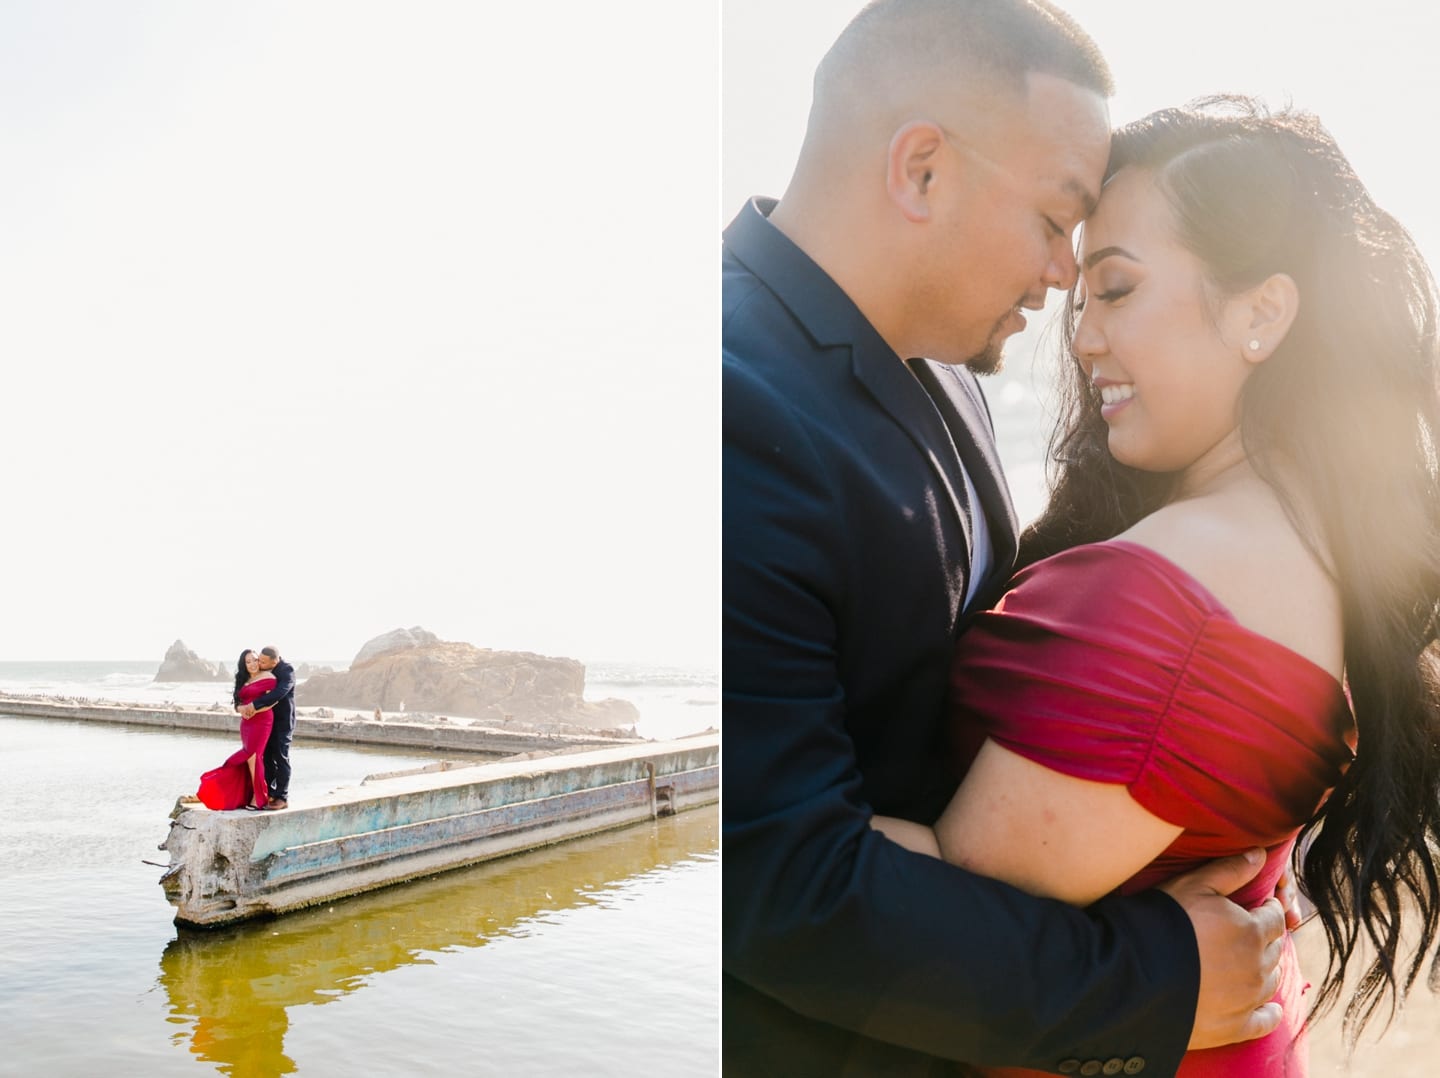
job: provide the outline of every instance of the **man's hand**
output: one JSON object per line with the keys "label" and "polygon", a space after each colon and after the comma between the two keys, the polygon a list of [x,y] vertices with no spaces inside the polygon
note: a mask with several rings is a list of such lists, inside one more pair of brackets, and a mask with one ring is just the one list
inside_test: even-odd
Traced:
{"label": "man's hand", "polygon": [[1161,888],[1180,904],[1192,922],[1199,948],[1201,971],[1197,1012],[1188,1047],[1192,1050],[1253,1039],[1272,1032],[1282,1019],[1281,1007],[1271,999],[1278,988],[1287,917],[1280,901],[1273,897],[1253,911],[1246,911],[1225,897],[1253,878],[1264,863],[1263,851],[1254,850],[1216,861],[1167,883]]}

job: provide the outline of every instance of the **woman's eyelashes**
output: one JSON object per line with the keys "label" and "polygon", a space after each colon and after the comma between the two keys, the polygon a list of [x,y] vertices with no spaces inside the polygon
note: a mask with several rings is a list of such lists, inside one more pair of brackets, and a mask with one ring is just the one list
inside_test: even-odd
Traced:
{"label": "woman's eyelashes", "polygon": [[[1133,291],[1133,286],[1126,285],[1095,293],[1092,298],[1102,303],[1110,304],[1118,302]],[[1088,298],[1084,295],[1078,295],[1073,308],[1075,314],[1079,315],[1085,308]]]}

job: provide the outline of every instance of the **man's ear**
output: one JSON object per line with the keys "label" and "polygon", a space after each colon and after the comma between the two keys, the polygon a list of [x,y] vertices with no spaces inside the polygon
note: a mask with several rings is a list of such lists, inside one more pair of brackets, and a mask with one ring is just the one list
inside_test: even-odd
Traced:
{"label": "man's ear", "polygon": [[1288,333],[1298,312],[1300,300],[1298,288],[1289,274],[1277,273],[1270,276],[1238,297],[1242,357],[1249,363],[1261,363],[1274,353]]}
{"label": "man's ear", "polygon": [[934,182],[937,163],[944,136],[939,127],[931,121],[911,121],[897,130],[891,138],[888,148],[886,182],[888,196],[908,221],[917,222],[930,220],[930,191]]}

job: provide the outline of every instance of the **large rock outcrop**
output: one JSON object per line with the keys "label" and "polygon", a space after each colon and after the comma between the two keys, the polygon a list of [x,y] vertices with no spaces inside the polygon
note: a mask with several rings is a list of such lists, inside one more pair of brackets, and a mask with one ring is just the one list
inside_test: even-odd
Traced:
{"label": "large rock outcrop", "polygon": [[363,663],[376,656],[385,652],[435,644],[441,642],[435,634],[418,626],[407,629],[396,629],[368,641],[360,650],[351,662],[352,667]]}
{"label": "large rock outcrop", "polygon": [[[388,711],[428,712],[500,723],[513,719],[529,723],[557,722],[599,729],[631,726],[639,719],[638,710],[628,701],[609,699],[596,702],[584,701],[584,666],[577,660],[479,648],[466,643],[445,642],[418,628],[386,634],[364,645],[348,672],[314,674],[297,686],[296,704]],[[406,644],[404,633],[422,642]]]}
{"label": "large rock outcrop", "polygon": [[154,678],[154,682],[184,682],[225,680],[226,675],[222,665],[203,660],[182,641],[177,639],[169,648]]}

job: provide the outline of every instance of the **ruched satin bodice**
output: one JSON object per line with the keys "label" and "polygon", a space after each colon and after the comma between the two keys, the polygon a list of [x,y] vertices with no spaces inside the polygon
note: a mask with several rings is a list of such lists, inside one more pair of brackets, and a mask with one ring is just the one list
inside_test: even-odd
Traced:
{"label": "ruched satin bodice", "polygon": [[[978,616],[958,646],[951,678],[951,721],[956,767],[962,774],[987,738],[1035,762],[1073,777],[1123,785],[1148,812],[1185,829],[1167,850],[1119,888],[1124,893],[1151,886],[1213,858],[1260,845],[1270,851],[1266,867],[1234,900],[1251,907],[1272,894],[1300,826],[1309,819],[1352,756],[1353,724],[1343,688],[1331,674],[1292,650],[1243,626],[1195,579],[1157,552],[1130,542],[1114,541],[1071,549],[1021,571],[995,610]],[[1288,1022],[1264,1041],[1187,1055],[1181,1075],[1303,1075],[1304,1060],[1288,1047],[1298,1028],[1302,983],[1292,958],[1283,989]]]}

